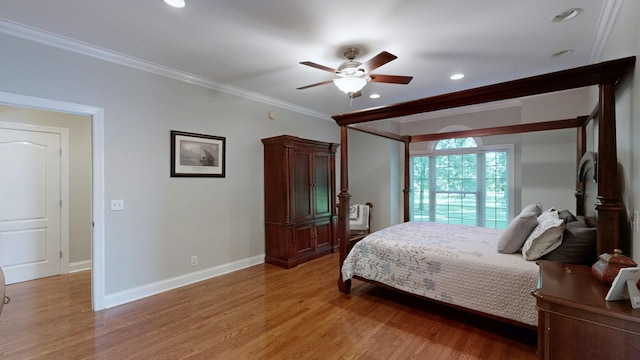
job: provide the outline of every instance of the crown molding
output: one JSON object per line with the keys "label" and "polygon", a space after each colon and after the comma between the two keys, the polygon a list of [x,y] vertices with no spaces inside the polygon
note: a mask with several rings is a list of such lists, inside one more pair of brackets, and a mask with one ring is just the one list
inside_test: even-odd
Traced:
{"label": "crown molding", "polygon": [[113,51],[85,43],[18,23],[5,19],[0,19],[0,32],[17,37],[91,57],[169,78],[233,95],[295,112],[328,121],[333,121],[328,115],[320,113],[314,110],[260,94],[175,69]]}
{"label": "crown molding", "polygon": [[595,63],[601,60],[605,45],[614,24],[622,7],[624,0],[606,0],[603,5],[603,9],[597,25],[589,57],[589,63]]}

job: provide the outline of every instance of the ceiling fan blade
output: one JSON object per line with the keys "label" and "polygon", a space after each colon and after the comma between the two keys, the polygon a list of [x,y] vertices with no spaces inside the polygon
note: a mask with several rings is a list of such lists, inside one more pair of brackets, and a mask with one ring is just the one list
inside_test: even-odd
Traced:
{"label": "ceiling fan blade", "polygon": [[300,62],[300,64],[305,65],[318,69],[333,73],[335,74],[337,71],[336,69],[330,68],[326,66],[315,63],[308,61],[303,61],[305,62]]}
{"label": "ceiling fan blade", "polygon": [[299,90],[305,89],[317,86],[326,84],[331,83],[334,81],[332,80],[327,80],[320,82],[304,86],[296,88]]}
{"label": "ceiling fan blade", "polygon": [[370,74],[371,80],[369,81],[376,82],[386,83],[401,84],[408,84],[413,78],[414,77],[410,76],[386,75],[378,74]]}
{"label": "ceiling fan blade", "polygon": [[397,56],[385,51],[383,51],[369,60],[364,63],[361,67],[368,73],[381,66],[397,58]]}

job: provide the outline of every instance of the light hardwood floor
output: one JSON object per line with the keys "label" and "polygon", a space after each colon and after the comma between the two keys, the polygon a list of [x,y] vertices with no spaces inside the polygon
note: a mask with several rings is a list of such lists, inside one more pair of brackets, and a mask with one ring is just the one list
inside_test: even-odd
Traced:
{"label": "light hardwood floor", "polygon": [[351,295],[340,294],[337,288],[338,255],[332,254],[288,270],[269,265],[260,265],[99,312],[90,311],[90,273],[84,272],[54,277],[7,286],[7,295],[12,298],[0,317],[0,359],[333,359],[535,359],[536,338],[533,332],[486,320],[360,282],[354,281]]}

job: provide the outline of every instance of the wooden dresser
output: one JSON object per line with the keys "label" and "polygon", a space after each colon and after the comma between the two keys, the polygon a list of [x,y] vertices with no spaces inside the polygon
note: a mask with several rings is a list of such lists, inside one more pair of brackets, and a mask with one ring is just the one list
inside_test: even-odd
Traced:
{"label": "wooden dresser", "polygon": [[337,248],[336,233],[337,219],[335,201],[335,154],[338,144],[315,141],[286,135],[262,139],[264,146],[265,227],[265,262],[287,268],[295,267],[299,264],[329,253]]}
{"label": "wooden dresser", "polygon": [[640,359],[640,309],[633,309],[628,300],[609,302],[604,300],[608,288],[592,275],[590,267],[564,264],[548,261],[540,261],[540,287],[532,294],[537,298],[538,316],[538,359],[588,359],[592,360],[603,359],[611,360],[632,359]]}

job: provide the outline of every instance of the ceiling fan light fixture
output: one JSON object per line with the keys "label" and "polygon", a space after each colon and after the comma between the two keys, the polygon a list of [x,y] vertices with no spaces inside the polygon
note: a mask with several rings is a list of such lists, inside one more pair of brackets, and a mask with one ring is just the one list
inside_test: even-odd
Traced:
{"label": "ceiling fan light fixture", "polygon": [[186,4],[185,1],[186,0],[164,0],[165,3],[173,7],[178,8],[184,8]]}
{"label": "ceiling fan light fixture", "polygon": [[342,77],[337,79],[333,80],[334,84],[342,91],[347,94],[351,93],[355,93],[361,91],[366,84],[369,78],[361,77]]}
{"label": "ceiling fan light fixture", "polygon": [[359,68],[362,64],[362,63],[351,60],[346,62],[345,62],[340,65],[337,70],[337,73],[346,76],[353,76],[359,73],[364,74],[364,69]]}

